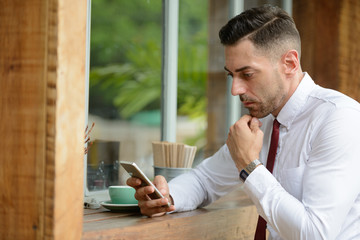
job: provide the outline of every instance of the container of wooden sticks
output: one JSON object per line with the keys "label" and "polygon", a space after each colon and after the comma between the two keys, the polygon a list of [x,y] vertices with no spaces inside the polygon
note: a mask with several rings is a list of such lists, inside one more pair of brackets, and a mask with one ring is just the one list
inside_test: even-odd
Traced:
{"label": "container of wooden sticks", "polygon": [[190,146],[185,144],[179,143],[175,143],[162,141],[152,142],[154,161],[154,169],[155,175],[161,175],[165,177],[168,182],[174,178],[179,175],[187,172],[191,170],[197,149],[196,146]]}

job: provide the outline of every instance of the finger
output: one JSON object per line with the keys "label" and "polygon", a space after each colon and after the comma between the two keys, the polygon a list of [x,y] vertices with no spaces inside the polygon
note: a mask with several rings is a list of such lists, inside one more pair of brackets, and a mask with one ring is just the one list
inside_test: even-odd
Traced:
{"label": "finger", "polygon": [[144,186],[146,187],[141,187],[137,189],[135,194],[135,198],[140,201],[141,200],[150,200],[149,196],[148,195],[153,193],[154,192],[154,188],[151,186]]}
{"label": "finger", "polygon": [[256,131],[260,128],[261,124],[260,126],[261,122],[255,117],[253,117],[250,122],[250,128],[252,131]]}
{"label": "finger", "polygon": [[167,212],[170,212],[175,210],[175,208],[174,206],[168,207],[166,206],[168,201],[166,198],[164,199],[160,199],[145,201],[139,201],[139,205],[142,214],[147,216],[151,216],[151,217],[159,214],[163,214]]}
{"label": "finger", "polygon": [[166,177],[164,177],[160,175],[157,176],[156,175],[153,182],[157,189],[163,194],[167,195],[169,191],[168,184],[165,178]]}
{"label": "finger", "polygon": [[144,208],[162,208],[166,207],[167,209],[168,199],[166,198],[159,198],[161,199],[156,199],[143,201],[139,201],[139,207]]}
{"label": "finger", "polygon": [[245,125],[249,126],[251,121],[253,117],[249,115],[244,115],[240,118],[240,122],[241,120],[242,124],[247,124]]}
{"label": "finger", "polygon": [[250,122],[253,117],[247,114],[244,115],[239,119],[245,122]]}
{"label": "finger", "polygon": [[233,131],[237,129],[246,129],[245,127],[249,128],[250,127],[250,123],[252,118],[250,115],[244,115],[230,128],[233,128],[229,130],[233,130]]}
{"label": "finger", "polygon": [[141,209],[141,213],[146,216],[153,217],[161,216],[167,213],[167,212],[171,212],[175,210],[174,206],[167,208],[163,207],[155,208],[139,208]]}
{"label": "finger", "polygon": [[127,179],[126,184],[130,186],[135,188],[136,189],[140,187],[142,182],[141,181],[139,178],[131,177]]}

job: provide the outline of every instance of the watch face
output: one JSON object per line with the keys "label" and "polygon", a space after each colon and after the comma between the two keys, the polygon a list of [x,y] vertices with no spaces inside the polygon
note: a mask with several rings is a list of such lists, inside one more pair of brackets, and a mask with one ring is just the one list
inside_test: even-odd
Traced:
{"label": "watch face", "polygon": [[249,174],[244,170],[242,170],[239,175],[240,178],[244,183]]}

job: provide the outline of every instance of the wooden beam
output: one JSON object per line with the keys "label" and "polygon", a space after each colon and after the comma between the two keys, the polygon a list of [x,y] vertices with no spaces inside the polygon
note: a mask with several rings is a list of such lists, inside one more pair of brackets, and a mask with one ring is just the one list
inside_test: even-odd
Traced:
{"label": "wooden beam", "polygon": [[41,1],[43,0],[15,1],[0,0],[0,140],[1,159],[0,164],[0,216],[0,239],[81,239],[83,197],[83,164],[84,100],[85,43],[86,15],[86,1],[55,0]]}
{"label": "wooden beam", "polygon": [[55,185],[54,228],[54,233],[55,239],[80,239],[82,234],[83,202],[83,175],[84,171],[83,160],[84,151],[85,109],[85,74],[86,18],[87,1],[57,0],[58,23],[57,54],[57,75],[56,88],[57,90],[56,101],[55,157],[55,167],[56,171],[54,181]]}

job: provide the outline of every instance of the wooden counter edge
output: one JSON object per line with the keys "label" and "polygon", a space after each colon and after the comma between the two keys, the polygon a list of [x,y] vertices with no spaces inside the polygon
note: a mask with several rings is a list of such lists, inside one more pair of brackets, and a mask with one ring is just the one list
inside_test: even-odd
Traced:
{"label": "wooden counter edge", "polygon": [[153,218],[139,217],[134,222],[134,217],[128,219],[135,223],[125,227],[117,227],[120,218],[114,218],[108,221],[98,223],[108,225],[94,230],[87,229],[83,233],[83,240],[96,239],[154,239],[158,240],[175,239],[252,239],[254,233],[258,215],[255,207],[246,196],[240,195],[239,191],[236,191],[215,202],[207,207],[198,209],[193,211],[169,214],[162,217]]}

